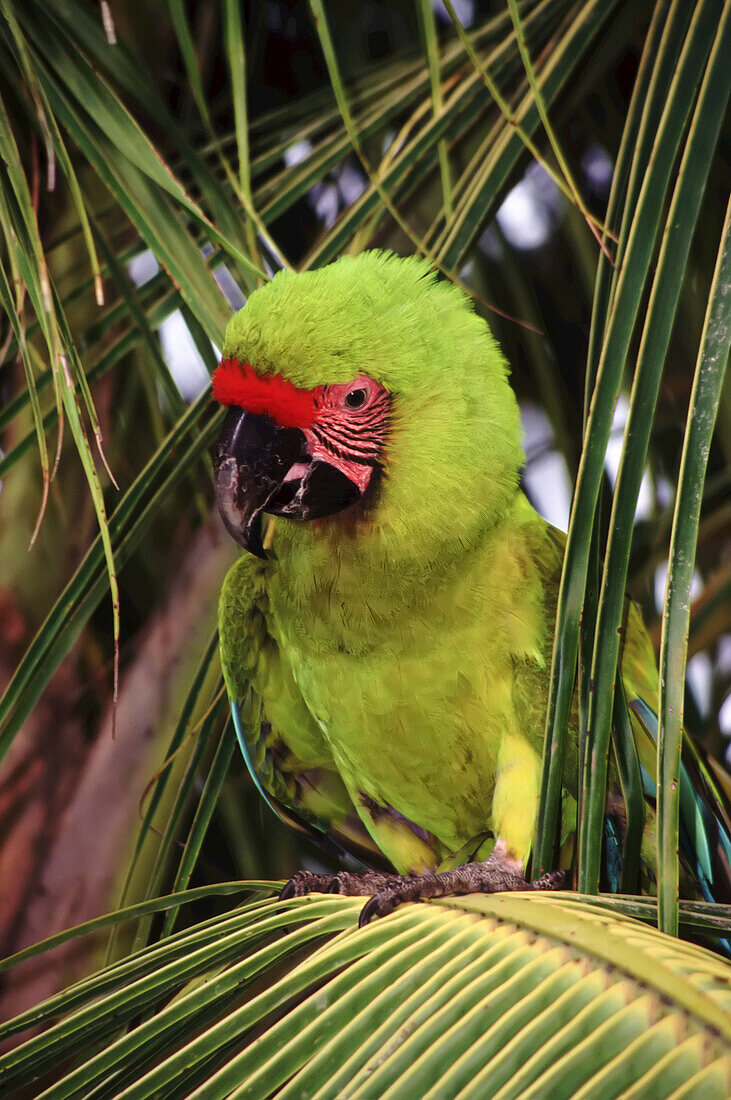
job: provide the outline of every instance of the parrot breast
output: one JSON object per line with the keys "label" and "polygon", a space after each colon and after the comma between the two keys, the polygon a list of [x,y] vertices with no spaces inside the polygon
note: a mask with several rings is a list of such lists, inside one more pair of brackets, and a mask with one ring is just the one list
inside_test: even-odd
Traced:
{"label": "parrot breast", "polygon": [[[500,749],[507,730],[530,730],[531,751],[539,753],[544,721],[546,664],[550,640],[546,627],[543,586],[526,541],[524,497],[516,493],[514,523],[510,538],[492,537],[457,567],[434,570],[420,578],[402,576],[398,582],[377,569],[369,579],[353,540],[350,554],[320,557],[316,538],[306,554],[306,532],[297,531],[297,550],[289,542],[289,530],[278,531],[274,550],[290,567],[273,571],[270,582],[270,629],[307,706],[321,730],[353,800],[385,806],[438,839],[443,859],[489,829],[491,804]],[[401,871],[398,844],[387,855]],[[555,552],[553,565],[560,567],[560,554]]]}

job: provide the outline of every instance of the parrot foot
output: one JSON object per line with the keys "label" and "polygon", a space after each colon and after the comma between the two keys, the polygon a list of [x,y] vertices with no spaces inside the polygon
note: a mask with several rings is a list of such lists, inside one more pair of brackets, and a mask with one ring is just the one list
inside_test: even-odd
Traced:
{"label": "parrot foot", "polygon": [[566,876],[564,871],[549,872],[533,883],[527,882],[522,874],[496,867],[494,862],[487,861],[478,863],[469,863],[442,873],[395,877],[381,889],[374,893],[361,912],[359,919],[359,927],[365,926],[374,917],[387,915],[403,902],[416,901],[445,896],[512,891],[556,890],[563,886]]}
{"label": "parrot foot", "polygon": [[530,884],[519,871],[501,866],[493,859],[483,862],[464,864],[452,870],[436,874],[396,875],[385,872],[369,871],[359,874],[343,872],[334,875],[300,871],[293,876],[280,893],[280,901],[316,892],[357,896],[372,895],[359,915],[359,927],[365,926],[374,917],[388,915],[401,903],[447,896],[512,891],[556,890],[563,886],[566,876],[564,871],[549,872]]}

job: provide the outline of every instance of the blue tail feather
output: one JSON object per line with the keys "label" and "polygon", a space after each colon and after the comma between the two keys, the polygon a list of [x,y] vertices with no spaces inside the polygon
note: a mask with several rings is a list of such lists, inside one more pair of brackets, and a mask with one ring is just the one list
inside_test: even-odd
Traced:
{"label": "blue tail feather", "polygon": [[[717,896],[712,844],[717,845],[727,865],[731,865],[731,833],[721,806],[717,807],[718,813],[713,812],[708,802],[715,794],[710,790],[699,789],[700,785],[707,786],[699,769],[694,768],[698,773],[698,784],[694,783],[686,761],[681,761],[680,776],[680,825],[679,836],[681,852],[697,877],[703,896],[709,901],[720,901],[727,900]],[[636,697],[629,704],[656,745],[658,738],[658,717],[644,700]],[[642,767],[643,786],[648,797],[657,798],[656,784]]]}
{"label": "blue tail feather", "polygon": [[[707,902],[729,901],[727,897],[719,896],[721,892],[729,890],[729,883],[720,880],[729,878],[728,869],[731,864],[731,830],[722,797],[704,775],[702,763],[689,751],[688,758],[693,774],[685,760],[681,760],[679,783],[680,787],[679,848],[685,863],[694,875],[700,892]],[[658,740],[658,717],[643,699],[636,698],[629,705],[656,745]],[[646,796],[657,801],[657,784],[641,765],[643,788]],[[724,938],[717,943],[726,954],[731,956],[731,940]],[[716,858],[715,863],[718,871],[714,869],[714,847]],[[694,782],[693,773],[698,781]]]}

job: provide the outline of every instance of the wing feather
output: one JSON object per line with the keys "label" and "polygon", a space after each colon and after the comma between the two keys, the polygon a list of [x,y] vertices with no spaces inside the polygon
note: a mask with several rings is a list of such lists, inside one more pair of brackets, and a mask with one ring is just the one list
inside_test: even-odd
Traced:
{"label": "wing feather", "polygon": [[219,628],[222,663],[237,737],[249,774],[264,801],[283,822],[339,858],[346,853],[369,865],[384,865],[384,857],[365,826],[342,781],[325,740],[300,693],[267,624],[267,564],[247,555],[234,565],[224,581],[219,606]]}

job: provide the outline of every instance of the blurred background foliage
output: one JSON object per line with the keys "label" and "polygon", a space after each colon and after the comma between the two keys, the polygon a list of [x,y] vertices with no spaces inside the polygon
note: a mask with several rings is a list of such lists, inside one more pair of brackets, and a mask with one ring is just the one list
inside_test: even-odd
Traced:
{"label": "blurred background foliage", "polygon": [[[323,858],[280,825],[262,804],[234,747],[215,649],[215,603],[221,580],[235,554],[214,513],[209,451],[219,419],[206,390],[228,315],[280,265],[311,266],[369,246],[423,252],[470,289],[509,359],[526,429],[525,489],[539,511],[565,530],[580,457],[601,226],[609,218],[604,246],[612,256],[632,219],[618,200],[606,215],[622,143],[639,141],[625,130],[644,52],[645,82],[657,72],[656,124],[691,27],[705,20],[708,57],[724,5],[604,0],[527,0],[516,8],[557,141],[594,228],[581,211],[540,119],[504,0],[308,3],[304,0],[122,1],[0,0],[0,259],[0,690],[0,875],[0,937],[7,953],[113,907],[178,889],[235,879],[282,878]],[[670,532],[688,404],[728,196],[727,131],[710,163],[670,335],[632,535],[628,581],[658,648]],[[731,732],[728,532],[731,424],[728,390],[724,391],[702,501],[689,635],[686,722],[715,760],[724,761]],[[84,942],[9,973],[3,1012],[20,1009],[88,970],[99,945]],[[637,323],[629,346],[605,460],[597,538],[605,536],[643,324]],[[114,956],[171,930],[175,917],[146,916],[111,947]],[[218,911],[208,896],[185,909],[186,923]],[[672,187],[654,200],[658,219],[668,212]],[[114,707],[115,635],[119,636],[119,699]],[[649,303],[643,277],[635,307],[641,320]],[[650,272],[654,272],[661,240],[652,235]]]}

